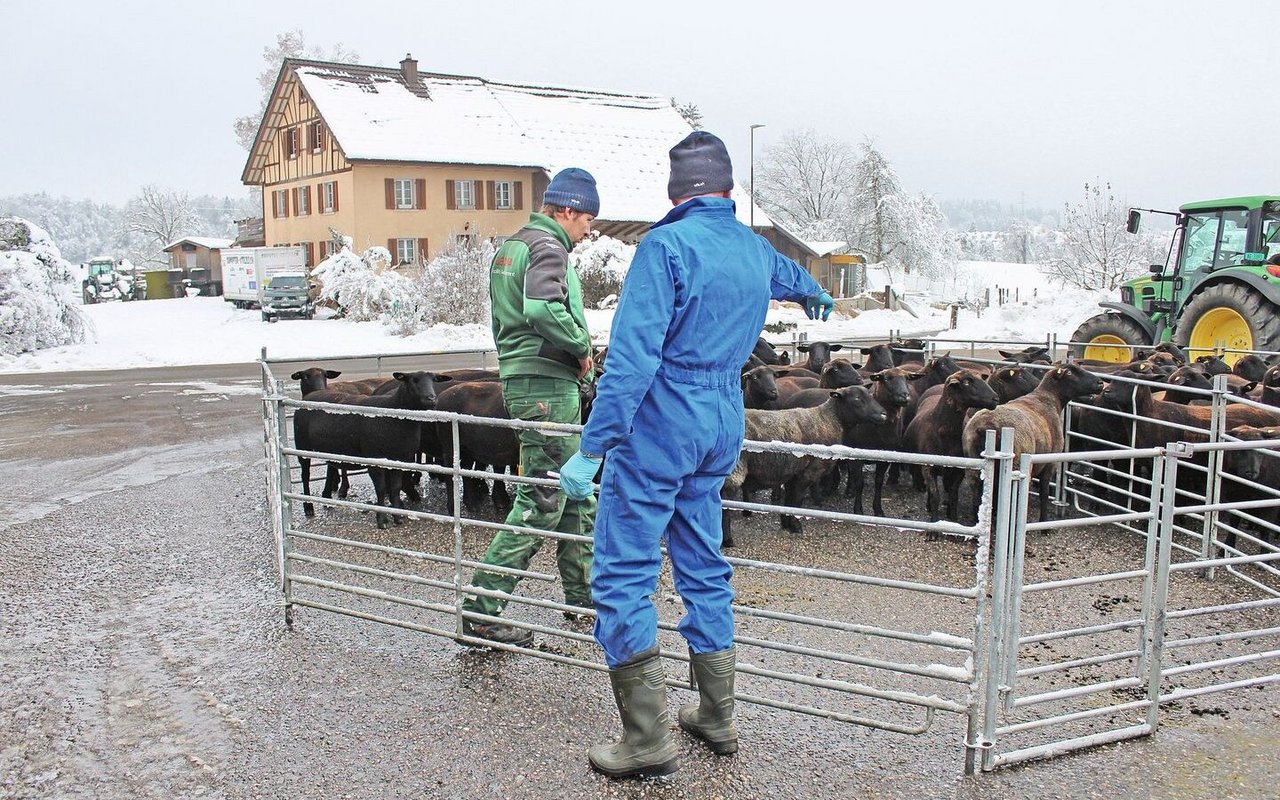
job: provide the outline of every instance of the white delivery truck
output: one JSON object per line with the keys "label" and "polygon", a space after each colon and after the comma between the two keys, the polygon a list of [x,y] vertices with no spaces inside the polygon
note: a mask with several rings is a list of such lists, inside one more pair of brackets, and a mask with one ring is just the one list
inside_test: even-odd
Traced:
{"label": "white delivery truck", "polygon": [[279,273],[307,274],[305,249],[300,246],[278,247],[242,247],[228,248],[221,251],[224,299],[232,303],[238,308],[258,308],[262,305],[264,288],[270,277]]}

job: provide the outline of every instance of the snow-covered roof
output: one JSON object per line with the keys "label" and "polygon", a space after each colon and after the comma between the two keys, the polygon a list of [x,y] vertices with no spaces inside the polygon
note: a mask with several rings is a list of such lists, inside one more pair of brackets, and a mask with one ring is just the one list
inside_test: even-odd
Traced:
{"label": "snow-covered roof", "polygon": [[212,250],[217,250],[229,248],[233,243],[233,239],[218,238],[210,237],[183,237],[168,244],[162,249],[167,250],[183,243],[188,242]]}
{"label": "snow-covered roof", "polygon": [[848,242],[842,241],[806,241],[803,244],[815,253],[816,256],[821,257],[831,254],[835,251],[846,247]]}
{"label": "snow-covered roof", "polygon": [[[652,222],[660,219],[671,209],[667,196],[668,150],[692,130],[667,97],[555,86],[508,83],[467,76],[421,73],[409,81],[400,69],[289,59],[281,76],[291,69],[348,160],[489,165],[544,169],[550,176],[566,166],[585,167],[598,180],[602,220]],[[739,217],[746,222],[750,211],[746,194],[735,190]],[[757,214],[757,227],[770,224],[763,212]]]}

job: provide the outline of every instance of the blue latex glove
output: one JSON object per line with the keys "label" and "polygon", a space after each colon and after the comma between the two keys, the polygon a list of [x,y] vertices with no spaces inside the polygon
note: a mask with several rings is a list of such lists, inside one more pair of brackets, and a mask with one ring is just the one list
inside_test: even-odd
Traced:
{"label": "blue latex glove", "polygon": [[818,319],[820,314],[821,321],[827,321],[834,308],[834,301],[829,293],[823,291],[821,293],[807,297],[804,304],[806,313],[810,319]]}
{"label": "blue latex glove", "polygon": [[565,464],[561,466],[559,480],[562,489],[568,498],[574,500],[583,500],[591,496],[593,492],[593,480],[604,458],[589,456],[578,450]]}

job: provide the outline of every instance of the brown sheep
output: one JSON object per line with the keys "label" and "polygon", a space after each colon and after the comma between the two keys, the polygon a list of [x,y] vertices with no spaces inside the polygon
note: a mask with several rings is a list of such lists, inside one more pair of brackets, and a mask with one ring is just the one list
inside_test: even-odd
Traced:
{"label": "brown sheep", "polygon": [[[1020,456],[1063,452],[1065,444],[1062,423],[1063,408],[1067,402],[1099,393],[1103,388],[1103,380],[1073,363],[1058,362],[1046,373],[1035,390],[994,409],[979,410],[966,423],[963,436],[964,452],[969,457],[978,457],[984,448],[986,431],[993,430],[998,433],[1003,428],[1012,428],[1014,432],[1013,450],[1016,458]],[[1049,498],[1048,485],[1049,465],[1038,464],[1031,477],[1037,481],[1040,503],[1039,520],[1047,519]]]}

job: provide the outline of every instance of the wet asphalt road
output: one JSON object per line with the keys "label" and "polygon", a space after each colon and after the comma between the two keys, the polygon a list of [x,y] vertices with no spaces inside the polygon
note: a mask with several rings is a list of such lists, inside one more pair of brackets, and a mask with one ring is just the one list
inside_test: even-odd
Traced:
{"label": "wet asphalt road", "polygon": [[[1280,738],[1275,687],[1214,696],[1165,711],[1157,736],[973,778],[962,777],[960,719],[943,714],[935,731],[914,738],[748,705],[739,710],[744,749],[733,759],[719,759],[683,738],[683,768],[671,782],[613,784],[588,771],[584,748],[618,733],[605,675],[528,658],[466,648],[446,639],[302,608],[292,632],[285,628],[264,498],[262,430],[256,366],[231,366],[0,377],[0,747],[0,798],[304,797],[327,798],[649,797],[666,798],[1275,798]],[[883,568],[963,570],[965,545],[940,541],[905,558],[889,539],[870,530],[827,541],[835,551],[845,545]],[[772,525],[753,517],[739,532],[744,555],[769,556],[765,548],[785,544]],[[740,593],[794,602],[805,590],[740,571]],[[1037,546],[1043,566],[1082,555],[1079,544],[1060,536]],[[789,555],[802,560],[825,531],[812,522]],[[546,551],[534,567],[554,571]],[[687,702],[690,693],[676,689],[671,702]],[[873,594],[854,602],[887,603]]]}

